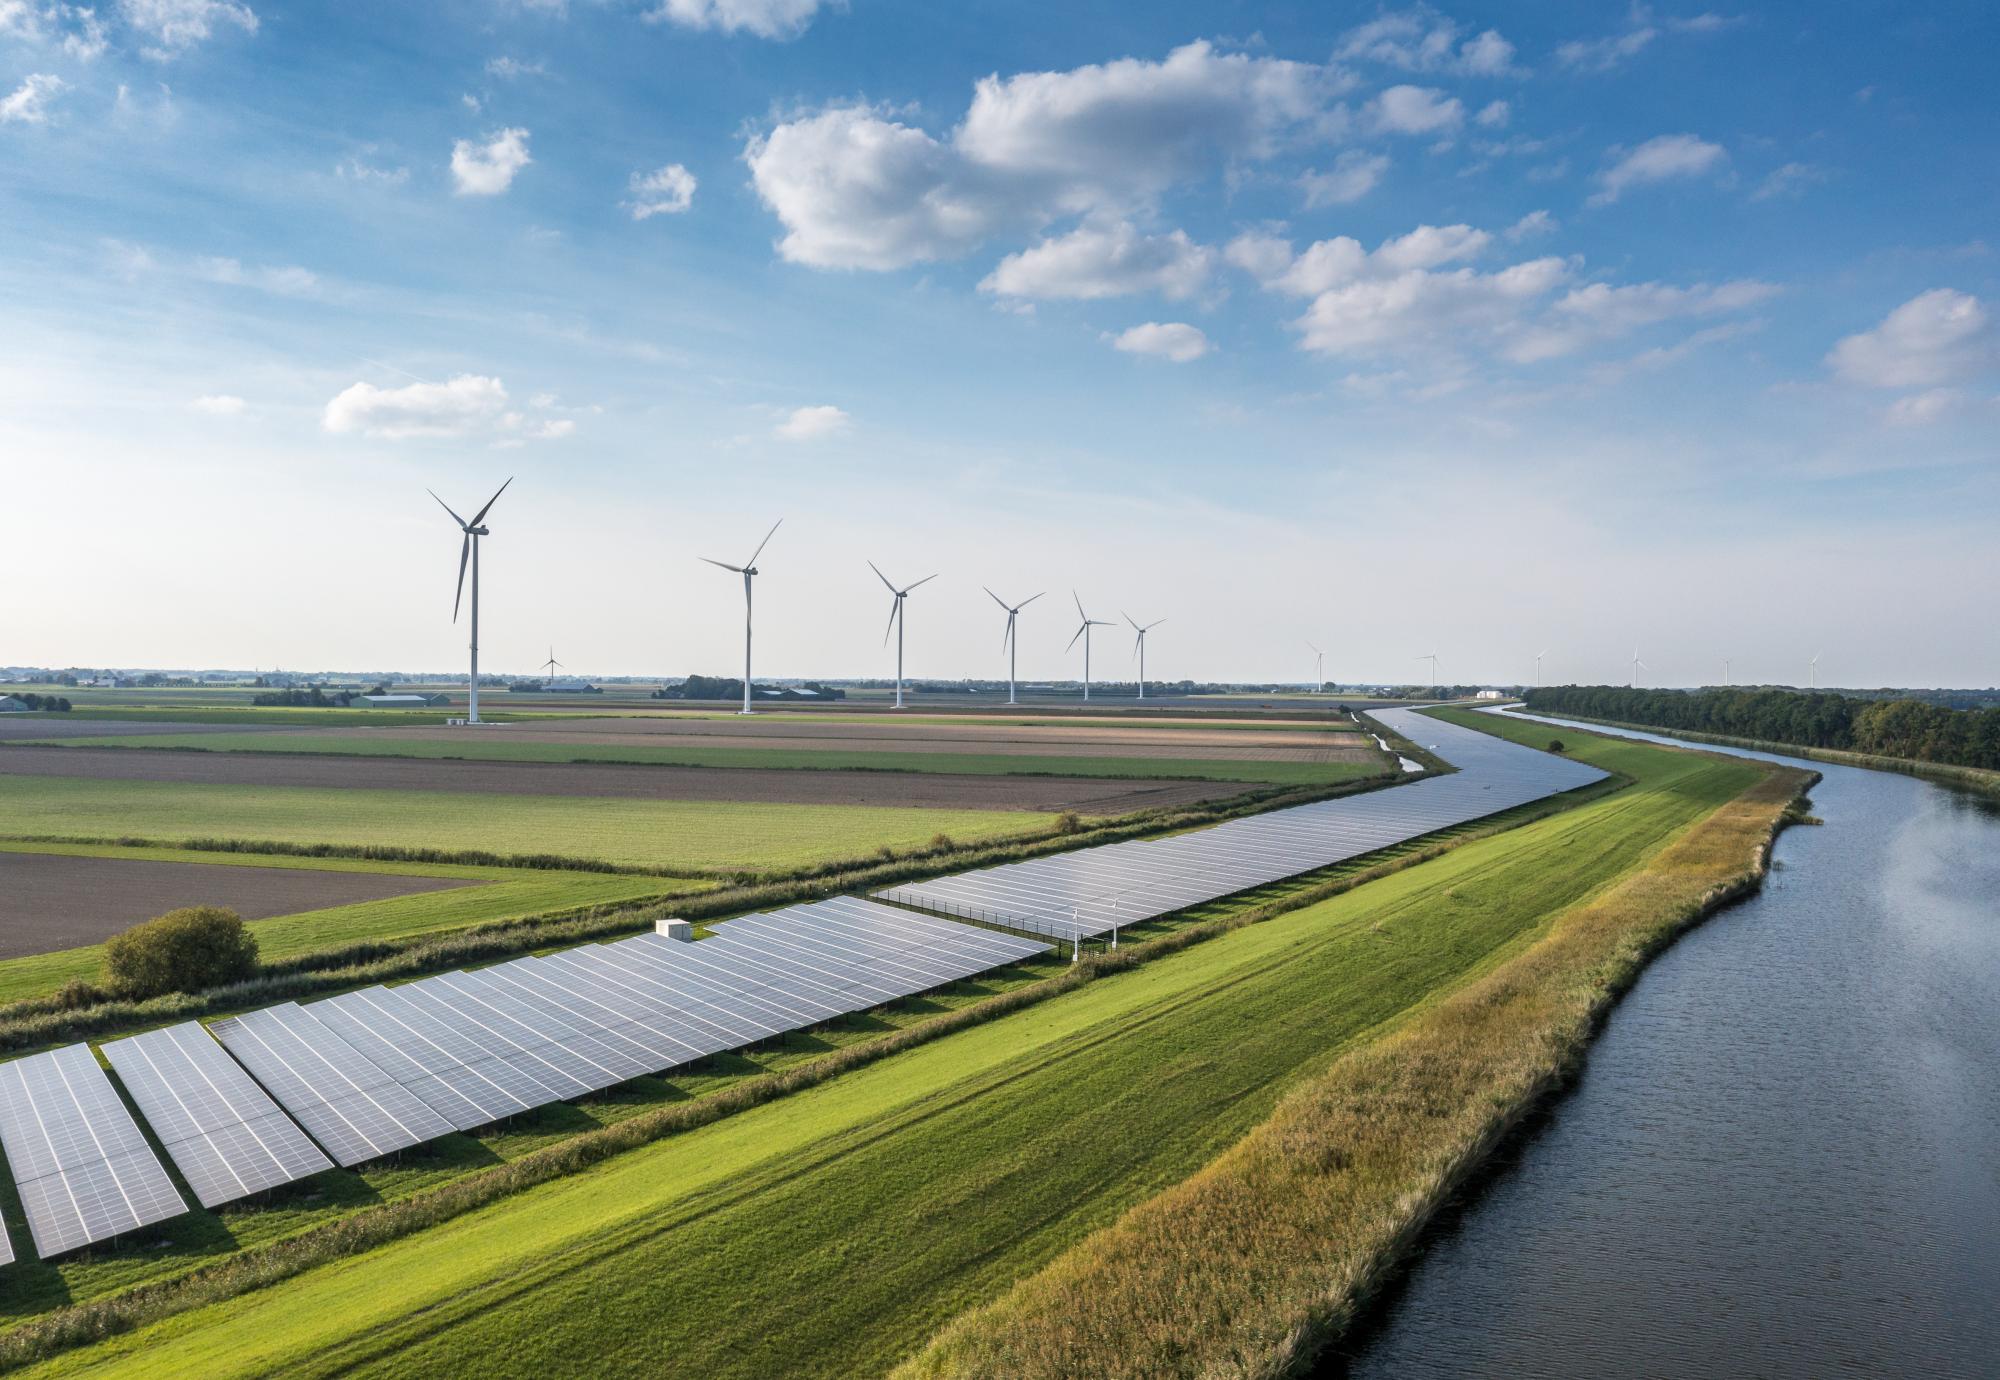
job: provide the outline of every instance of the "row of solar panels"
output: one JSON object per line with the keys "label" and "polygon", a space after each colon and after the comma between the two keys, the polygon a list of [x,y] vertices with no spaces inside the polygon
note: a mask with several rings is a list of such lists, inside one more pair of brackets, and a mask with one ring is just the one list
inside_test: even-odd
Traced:
{"label": "row of solar panels", "polygon": [[1601,780],[1606,772],[1407,710],[1378,711],[1375,717],[1410,740],[1434,748],[1458,770],[1383,790],[1270,812],[1181,835],[1119,843],[885,888],[874,895],[906,905],[1062,939],[1089,937],[1343,861]]}
{"label": "row of solar panels", "polygon": [[[206,1207],[462,1130],[957,981],[1044,951],[1046,945],[849,897],[723,922],[701,943],[648,935],[299,1004],[287,1002],[204,1027],[196,1021],[105,1044],[103,1052],[184,1180]],[[180,1214],[186,1204],[88,1046],[79,1044],[0,1065],[0,1134],[38,1253],[43,1258]],[[0,1264],[15,1257],[0,1231]]]}

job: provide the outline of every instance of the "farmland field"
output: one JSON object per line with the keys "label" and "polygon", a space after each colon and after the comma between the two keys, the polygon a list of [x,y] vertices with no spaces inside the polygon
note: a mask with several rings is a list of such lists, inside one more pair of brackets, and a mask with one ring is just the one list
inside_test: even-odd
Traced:
{"label": "farmland field", "polygon": [[1185,1176],[1260,1121],[1290,1083],[1420,1004],[1521,950],[1563,912],[1637,866],[1760,775],[1756,767],[1593,738],[1573,750],[1635,784],[1305,909],[1236,931],[755,1109],[658,1142],[382,1247],[56,1360],[47,1374],[547,1374],[588,1353],[597,1374],[657,1374],[661,1357],[704,1377],[881,1373],[965,1306],[986,1299],[1130,1205]]}
{"label": "farmland field", "polygon": [[908,848],[924,845],[941,831],[960,841],[1000,838],[1051,826],[1055,817],[1043,813],[560,797],[529,797],[436,791],[324,789],[97,780],[0,774],[0,818],[11,836],[99,840],[130,837],[167,842],[221,838],[303,845],[383,846],[485,851],[502,855],[554,855],[696,873],[774,870],[860,857],[881,847]]}

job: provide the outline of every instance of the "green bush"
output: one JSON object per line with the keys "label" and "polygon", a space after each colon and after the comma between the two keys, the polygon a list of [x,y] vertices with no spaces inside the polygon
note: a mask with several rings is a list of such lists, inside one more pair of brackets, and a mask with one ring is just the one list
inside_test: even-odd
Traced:
{"label": "green bush", "polygon": [[141,999],[173,992],[193,993],[250,978],[257,971],[257,943],[235,911],[218,907],[197,906],[178,909],[136,926],[112,938],[106,945],[106,974],[109,985],[121,992]]}
{"label": "green bush", "polygon": [[1558,738],[1552,738],[1547,745],[1547,750],[1552,753],[1560,754],[1566,751],[1564,743]]}

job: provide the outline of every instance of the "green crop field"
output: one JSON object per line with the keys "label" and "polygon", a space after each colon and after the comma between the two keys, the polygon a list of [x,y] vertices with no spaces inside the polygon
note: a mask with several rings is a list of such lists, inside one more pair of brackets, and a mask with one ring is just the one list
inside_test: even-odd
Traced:
{"label": "green crop field", "polygon": [[883,846],[902,849],[924,845],[941,831],[962,842],[1002,837],[1051,826],[1054,816],[1025,812],[957,811],[865,806],[663,801],[415,791],[193,784],[0,775],[0,819],[10,836],[85,839],[140,838],[165,842],[219,838],[302,844],[370,845],[483,851],[504,855],[546,854],[695,872],[783,869],[864,856]]}
{"label": "green crop field", "polygon": [[[460,878],[468,883],[464,887],[308,911],[249,922],[264,961],[369,940],[394,938],[587,906],[615,904],[713,889],[712,882],[651,876],[439,864],[400,863],[92,845],[0,842],[0,851],[111,857],[199,864]],[[96,980],[102,969],[102,946],[93,945],[0,961],[0,1003],[49,994],[73,978]]]}
{"label": "green crop field", "polygon": [[724,1120],[658,1142],[377,1249],[62,1357],[39,1373],[226,1376],[246,1373],[543,1376],[588,1353],[596,1374],[656,1375],[665,1356],[688,1375],[749,1377],[877,1374],[921,1344],[947,1317],[998,1292],[1125,1208],[1193,1171],[1263,1118],[1287,1083],[1535,939],[1554,916],[1624,874],[1760,776],[1755,766],[1576,736],[1575,755],[1631,777],[1635,784],[1302,910],[1248,927]]}
{"label": "green crop field", "polygon": [[1382,769],[1379,759],[1325,763],[1239,760],[1173,759],[1110,755],[1083,757],[996,753],[904,752],[837,748],[771,749],[704,746],[700,743],[598,744],[493,738],[444,741],[409,737],[323,736],[289,732],[280,734],[226,733],[64,739],[60,746],[384,756],[437,760],[467,759],[530,762],[601,762],[675,766],[788,770],[862,770],[989,775],[1051,775],[1100,778],[1223,780],[1276,785],[1324,785],[1371,775]]}

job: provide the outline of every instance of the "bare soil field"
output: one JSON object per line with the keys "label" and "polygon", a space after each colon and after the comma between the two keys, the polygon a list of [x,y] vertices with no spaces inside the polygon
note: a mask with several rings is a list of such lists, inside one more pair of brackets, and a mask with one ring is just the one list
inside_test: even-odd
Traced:
{"label": "bare soil field", "polygon": [[462,879],[24,853],[0,852],[0,959],[33,955],[98,943],[132,925],[183,905],[222,905],[252,920],[476,884]]}
{"label": "bare soil field", "polygon": [[65,717],[53,718],[22,714],[18,715],[0,715],[0,743],[44,741],[76,738],[243,731],[244,724],[203,724],[163,721],[111,720]]}
{"label": "bare soil field", "polygon": [[1147,808],[1182,805],[1239,794],[1249,787],[1233,782],[830,771],[792,771],[619,764],[519,762],[182,751],[18,746],[0,752],[0,774],[181,783],[473,792],[534,796],[582,796],[652,800],[741,801],[778,804],[830,804],[1114,815]]}

